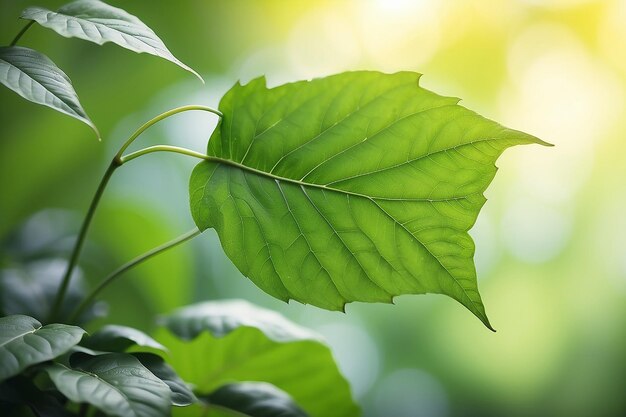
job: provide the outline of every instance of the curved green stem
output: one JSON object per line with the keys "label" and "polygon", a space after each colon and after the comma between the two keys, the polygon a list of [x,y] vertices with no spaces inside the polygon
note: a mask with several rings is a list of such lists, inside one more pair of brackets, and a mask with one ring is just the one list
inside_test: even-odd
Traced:
{"label": "curved green stem", "polygon": [[129,270],[152,257],[187,241],[202,233],[198,228],[194,228],[186,233],[170,241],[156,247],[124,264],[107,276],[81,303],[70,317],[70,322],[75,321],[94,300],[97,295],[104,289],[123,274]]}
{"label": "curved green stem", "polygon": [[123,163],[121,160],[123,154],[128,147],[133,143],[135,139],[151,126],[166,118],[179,113],[192,110],[197,110],[210,112],[221,117],[224,115],[219,111],[209,107],[200,105],[187,105],[170,110],[159,115],[142,125],[122,146],[114,158],[121,164]]}
{"label": "curved green stem", "polygon": [[201,153],[188,149],[175,146],[165,145],[155,145],[131,153],[120,157],[119,161],[123,164],[141,156],[144,155],[155,152],[169,152],[178,153],[190,156],[201,159],[209,160],[213,158]]}
{"label": "curved green stem", "polygon": [[19,40],[24,34],[24,33],[36,22],[32,20],[28,22],[16,36],[10,44],[10,46],[15,46]]}
{"label": "curved green stem", "polygon": [[120,165],[114,160],[110,164],[101,180],[81,226],[77,239],[74,245],[66,271],[56,295],[54,303],[50,313],[49,321],[53,322],[56,320],[68,288],[72,273],[75,267],[81,252],[87,232],[102,195],[113,173]]}
{"label": "curved green stem", "polygon": [[[113,159],[104,175],[92,200],[71,253],[69,262],[57,294],[49,316],[49,321],[56,320],[67,291],[71,278],[72,273],[79,259],[86,235],[99,202],[109,180],[115,170],[130,159],[122,160],[122,154],[140,135],[150,127],[158,122],[171,116],[186,111],[197,110],[210,112],[222,117],[222,113],[209,107],[201,105],[188,105],[175,108],[159,115],[144,124],[132,134],[122,146]],[[24,33],[28,26],[21,31]]]}

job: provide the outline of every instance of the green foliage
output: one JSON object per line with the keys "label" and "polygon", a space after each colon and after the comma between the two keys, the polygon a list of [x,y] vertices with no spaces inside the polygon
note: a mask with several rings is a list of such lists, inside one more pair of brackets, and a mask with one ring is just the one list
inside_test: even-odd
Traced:
{"label": "green foliage", "polygon": [[44,326],[34,318],[22,315],[13,315],[0,318],[0,382],[18,374],[29,367],[55,358],[63,354],[79,343],[85,332],[82,328],[61,324],[51,324]]}
{"label": "green foliage", "polygon": [[72,356],[72,368],[67,367],[58,363],[51,364],[44,368],[59,391],[73,402],[80,403],[89,403],[111,416],[128,417],[166,417],[169,413],[171,400],[169,387],[151,372],[136,358],[130,354],[118,353],[111,353],[95,356],[91,356],[83,354],[76,354]]}
{"label": "green foliage", "polygon": [[44,27],[48,28],[65,37],[75,37],[101,45],[111,42],[129,50],[139,53],[146,53],[157,56],[172,62],[195,75],[202,81],[202,76],[176,58],[154,32],[139,19],[122,9],[114,7],[97,0],[77,0],[62,7],[56,12],[40,7],[29,7],[22,12],[21,18],[34,21]]}
{"label": "green foliage", "polygon": [[[50,322],[83,323],[99,316],[95,297],[122,274],[151,257],[188,240],[208,228],[216,228],[225,251],[239,269],[266,292],[285,301],[292,299],[332,310],[343,310],[349,301],[390,302],[399,294],[441,293],[458,300],[491,328],[477,287],[473,243],[468,233],[485,201],[483,193],[495,175],[495,160],[509,146],[544,142],[532,136],[503,127],[458,105],[458,99],[440,96],[418,86],[419,74],[407,72],[388,74],[361,71],[267,89],[263,78],[232,88],[219,103],[221,112],[198,104],[175,108],[151,119],[130,136],[112,160],[96,192],[67,262],[58,258],[63,250],[41,246],[27,256],[2,255],[0,276],[0,407],[11,415],[73,416],[98,415],[144,417],[165,417],[172,413],[172,404],[202,413],[244,415],[255,417],[354,417],[361,413],[323,338],[276,313],[241,301],[213,301],[182,308],[160,320],[169,331],[160,333],[167,348],[139,329],[108,324],[86,338],[82,327]],[[175,152],[205,160],[196,167],[190,179],[191,212],[198,228],[136,257],[107,276],[87,297],[84,292],[81,270],[76,267],[92,219],[108,181],[118,167],[138,157],[157,151]],[[15,44],[34,22],[65,37],[76,37],[101,45],[109,41],[132,51],[159,56],[201,77],[175,57],[149,27],[125,11],[95,0],[79,0],[53,11],[40,7],[26,8],[20,17],[30,21],[9,47],[0,47],[0,82],[28,100],[73,116],[97,130],[83,109],[68,77],[42,53]],[[187,110],[206,110],[223,118],[209,141],[207,155],[169,145],[157,145],[126,154],[126,150],[141,133],[162,119]],[[142,247],[146,229],[135,219],[119,222],[119,232],[135,228]],[[176,280],[153,292],[167,296],[185,293]],[[109,227],[106,232],[118,250],[123,251],[118,231]],[[171,353],[170,366],[164,358],[145,349]]]}
{"label": "green foliage", "polygon": [[147,347],[162,351],[168,351],[165,347],[140,330],[125,326],[117,325],[107,325],[104,326],[83,342],[83,346],[94,350],[105,351],[121,352],[134,345],[141,347]]}
{"label": "green foliage", "polygon": [[197,402],[197,399],[191,390],[183,380],[178,375],[171,366],[166,363],[160,356],[151,353],[141,352],[132,354],[158,378],[167,384],[171,391],[171,397],[172,405],[179,406],[186,406]]}
{"label": "green foliage", "polygon": [[161,339],[171,352],[171,362],[184,379],[194,384],[197,395],[204,396],[225,384],[235,381],[265,381],[288,393],[298,405],[312,416],[346,417],[359,415],[359,410],[353,401],[348,384],[337,368],[329,348],[317,334],[292,323],[276,313],[252,305],[244,301],[233,300],[201,303],[181,309],[166,317],[161,322],[181,340],[164,334]]}
{"label": "green foliage", "polygon": [[39,52],[25,47],[13,46],[9,47],[0,47],[0,82],[27,100],[52,108],[60,112],[71,116],[83,122],[89,126],[100,136],[97,129],[82,107],[76,93],[68,76],[60,69],[46,56]]}
{"label": "green foliage", "polygon": [[393,297],[402,294],[441,293],[462,303],[491,329],[477,288],[473,242],[467,231],[471,228],[485,200],[483,193],[497,172],[494,163],[503,150],[516,144],[545,143],[530,135],[505,128],[458,105],[458,99],[440,96],[418,86],[419,74],[407,72],[392,74],[373,72],[352,72],[268,89],[262,77],[244,86],[237,84],[222,99],[219,109],[225,115],[208,143],[208,156],[216,158],[198,164],[190,180],[191,211],[199,229],[215,228],[227,255],[243,274],[268,293],[284,301],[291,299],[332,310],[343,310],[347,301],[392,302]]}
{"label": "green foliage", "polygon": [[205,398],[210,404],[225,408],[252,417],[270,417],[274,416],[287,417],[307,417],[308,415],[294,403],[292,399],[284,392],[270,384],[264,383],[259,383],[248,382],[244,383],[229,384],[220,388]]}

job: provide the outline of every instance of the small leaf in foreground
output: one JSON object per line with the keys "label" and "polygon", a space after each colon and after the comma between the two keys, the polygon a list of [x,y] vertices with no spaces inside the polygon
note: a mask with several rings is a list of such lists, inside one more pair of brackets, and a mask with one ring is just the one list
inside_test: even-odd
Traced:
{"label": "small leaf in foreground", "polygon": [[505,128],[457,104],[457,98],[440,96],[419,86],[417,73],[405,72],[390,74],[360,70],[268,89],[262,77],[244,85],[236,84],[222,99],[218,108],[224,115],[210,139],[207,154],[212,158],[197,165],[190,179],[191,215],[200,229],[215,228],[225,252],[241,272],[267,293],[285,301],[292,299],[330,310],[343,310],[349,301],[392,302],[393,297],[404,294],[441,293],[456,299],[491,329],[478,289],[474,261],[474,243],[468,233],[485,201],[483,194],[496,172],[495,161],[508,146],[544,142],[528,134]]}
{"label": "small leaf in foreground", "polygon": [[253,382],[245,382],[241,383],[229,384],[221,387],[214,392],[204,397],[204,398],[210,405],[214,405],[237,412],[250,417],[306,417],[308,416],[293,400],[288,394],[272,385],[267,383]]}
{"label": "small leaf in foreground", "polygon": [[85,333],[82,328],[61,324],[51,324],[44,326],[34,318],[22,315],[14,315],[0,318],[0,382],[21,372],[30,366],[53,359],[63,354],[79,342]]}
{"label": "small leaf in foreground", "polygon": [[170,362],[184,380],[194,384],[196,393],[205,395],[232,381],[263,381],[274,385],[289,394],[300,407],[313,417],[354,417],[360,414],[359,408],[353,401],[349,385],[337,367],[329,347],[321,341],[320,336],[289,321],[278,314],[240,300],[224,300],[202,303],[182,308],[163,319],[163,323],[181,340],[164,333],[160,339],[171,352]]}
{"label": "small leaf in foreground", "polygon": [[122,352],[134,345],[141,347],[147,347],[167,352],[167,348],[162,345],[148,335],[141,331],[130,327],[118,325],[105,325],[99,330],[84,340],[82,345],[88,348],[101,351]]}
{"label": "small leaf in foreground", "polygon": [[49,107],[80,120],[92,128],[100,139],[100,135],[94,124],[87,115],[82,106],[68,76],[60,69],[46,56],[35,50],[18,46],[0,47],[0,82],[27,100]]}
{"label": "small leaf in foreground", "polygon": [[204,82],[199,74],[176,58],[169,50],[158,36],[138,18],[122,9],[114,7],[98,0],[77,0],[62,7],[56,12],[40,7],[29,7],[22,12],[21,18],[35,21],[42,26],[53,30],[64,37],[75,37],[101,45],[110,42],[137,53],[146,53],[163,58],[196,75],[200,80]]}
{"label": "small leaf in foreground", "polygon": [[75,354],[71,356],[72,369],[58,363],[54,363],[44,368],[59,391],[74,403],[89,403],[109,416],[128,417],[167,417],[170,413],[171,399],[170,388],[141,364],[139,360],[130,354],[118,353],[111,353],[91,357],[83,354]]}
{"label": "small leaf in foreground", "polygon": [[150,353],[140,352],[131,354],[140,360],[139,361],[157,377],[167,384],[171,391],[172,404],[176,406],[186,406],[196,402],[197,399],[191,390],[171,366],[164,361],[160,356]]}

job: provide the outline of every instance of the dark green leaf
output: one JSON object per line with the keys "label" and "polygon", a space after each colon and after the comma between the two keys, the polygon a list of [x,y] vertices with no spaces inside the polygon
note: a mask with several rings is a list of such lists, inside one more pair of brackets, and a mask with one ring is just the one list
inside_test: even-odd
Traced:
{"label": "dark green leaf", "polygon": [[2,410],[4,416],[18,416],[17,411],[21,406],[26,406],[32,410],[36,416],[47,417],[67,417],[71,415],[52,393],[40,390],[30,379],[18,376],[6,381],[0,384],[0,410]]}
{"label": "dark green leaf", "polygon": [[235,381],[262,381],[270,383],[285,391],[305,410],[314,417],[347,417],[359,415],[359,410],[353,401],[348,383],[338,370],[328,346],[320,341],[320,336],[296,325],[274,312],[256,307],[243,300],[207,302],[180,309],[164,319],[164,324],[185,342],[165,334],[163,338],[171,353],[171,363],[184,380],[194,384],[196,393],[207,394],[227,383]]}
{"label": "dark green leaf", "polygon": [[85,331],[79,327],[60,324],[51,324],[44,326],[34,318],[22,315],[14,315],[0,318],[0,382],[23,371],[29,366],[56,358],[66,352],[80,341]]}
{"label": "dark green leaf", "polygon": [[[45,321],[48,317],[64,273],[67,266],[67,261],[62,259],[46,259],[31,262],[21,267],[12,267],[0,271],[0,310],[4,315],[23,314],[30,316],[40,321]],[[66,296],[66,301],[63,305],[59,316],[61,321],[68,317],[76,306],[84,298],[84,282],[82,274],[79,269],[76,269],[70,282]],[[102,302],[98,302],[83,313],[79,319],[78,324],[83,323],[97,317],[103,316],[106,312],[106,307]]]}
{"label": "dark green leaf", "polygon": [[72,369],[57,363],[46,366],[45,370],[59,391],[74,403],[88,403],[101,410],[108,415],[123,417],[165,417],[169,415],[171,405],[170,390],[166,384],[154,375],[136,358],[130,354],[118,353],[111,353],[91,357],[90,355],[76,354],[71,357]]}
{"label": "dark green leaf", "polygon": [[99,132],[82,107],[70,80],[66,74],[60,69],[46,56],[37,51],[28,48],[16,46],[0,47],[0,82],[27,100],[49,107],[73,117],[89,125],[100,138]]}
{"label": "dark green leaf", "polygon": [[148,369],[156,376],[168,385],[171,391],[172,404],[178,406],[187,406],[197,401],[196,397],[187,385],[178,375],[173,368],[166,363],[160,356],[150,353],[141,352],[132,354]]}
{"label": "dark green leaf", "polygon": [[101,45],[108,42],[114,43],[122,47],[138,53],[146,53],[160,57],[174,63],[197,76],[202,81],[201,76],[192,69],[177,59],[168,49],[159,37],[139,19],[122,9],[111,6],[103,2],[95,0],[77,0],[62,7],[56,12],[40,7],[29,7],[22,12],[21,18],[35,21],[41,25],[52,30],[65,37],[75,37]]}
{"label": "dark green leaf", "polygon": [[235,411],[249,417],[306,417],[308,416],[292,399],[288,394],[272,385],[267,383],[251,382],[245,382],[243,383],[229,384],[222,387],[205,397],[210,405],[214,405]]}
{"label": "dark green leaf", "polygon": [[82,345],[88,348],[102,351],[121,352],[134,345],[142,347],[148,347],[163,351],[168,351],[165,347],[143,332],[139,330],[130,327],[117,325],[106,325],[82,342]]}
{"label": "dark green leaf", "polygon": [[285,301],[291,299],[338,311],[351,301],[389,302],[400,294],[442,293],[459,301],[490,327],[477,286],[474,259],[474,244],[468,233],[485,201],[483,193],[496,173],[495,161],[504,149],[513,145],[545,142],[518,131],[507,129],[457,104],[458,99],[440,96],[418,86],[419,74],[407,72],[388,74],[373,72],[350,72],[310,81],[298,82],[268,89],[263,79],[257,79],[244,86],[237,84],[222,98],[219,109],[225,115],[209,141],[208,154],[215,158],[198,164],[190,179],[191,212],[199,229],[215,228],[227,255],[241,271],[267,293]]}

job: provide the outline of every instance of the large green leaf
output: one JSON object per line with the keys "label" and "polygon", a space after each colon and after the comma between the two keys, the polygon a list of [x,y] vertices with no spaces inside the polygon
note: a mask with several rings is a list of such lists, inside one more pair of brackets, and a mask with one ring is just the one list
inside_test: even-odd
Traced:
{"label": "large green leaf", "polygon": [[219,107],[224,116],[208,143],[208,153],[212,158],[197,165],[189,181],[192,216],[200,229],[215,228],[227,255],[244,275],[269,294],[283,300],[293,299],[328,309],[341,310],[351,301],[389,302],[399,294],[442,293],[459,301],[491,328],[477,288],[473,242],[467,231],[471,228],[485,200],[483,193],[496,173],[495,160],[508,147],[519,144],[545,143],[530,135],[505,128],[457,104],[458,99],[440,96],[418,86],[419,74],[408,72],[389,74],[374,72],[350,72],[310,81],[298,82],[268,89],[263,78],[233,87],[222,99]]}
{"label": "large green leaf", "polygon": [[245,382],[225,385],[204,398],[210,405],[222,407],[228,410],[232,410],[244,416],[255,417],[307,417],[308,415],[298,405],[294,403],[290,396],[283,391],[270,384],[256,382]]}
{"label": "large green leaf", "polygon": [[30,366],[53,359],[63,354],[80,341],[86,331],[78,327],[61,324],[51,324],[44,326],[34,318],[22,315],[14,315],[0,318],[0,382],[21,372]]}
{"label": "large green leaf", "polygon": [[276,313],[256,307],[244,301],[217,301],[203,303],[181,309],[164,318],[163,323],[182,341],[167,334],[162,335],[164,343],[170,349],[172,366],[179,372],[183,379],[194,384],[197,393],[205,395],[228,383],[235,381],[262,381],[270,383],[285,391],[310,415],[320,417],[347,417],[359,415],[359,410],[353,401],[348,384],[337,368],[328,346],[320,341],[320,336],[308,330],[295,325]]}
{"label": "large green leaf", "polygon": [[0,47],[0,82],[27,100],[46,106],[73,117],[89,125],[100,138],[99,132],[84,110],[68,76],[60,69],[46,56],[35,50],[18,46],[11,46],[7,47]]}
{"label": "large green leaf", "polygon": [[143,332],[134,328],[125,326],[111,324],[104,326],[84,341],[82,345],[88,348],[101,351],[121,352],[134,345],[141,347],[147,347],[158,350],[167,351],[165,347]]}
{"label": "large green leaf", "polygon": [[75,354],[71,357],[72,369],[58,363],[49,364],[45,369],[59,391],[73,402],[90,404],[111,416],[128,417],[164,417],[169,415],[171,405],[170,388],[141,364],[139,360],[130,354],[118,353],[112,353],[95,356],[80,354]]}
{"label": "large green leaf", "polygon": [[114,43],[122,47],[138,53],[147,53],[167,60],[194,74],[202,81],[202,76],[176,58],[168,49],[160,38],[147,26],[139,19],[122,9],[111,6],[101,1],[95,0],[77,0],[62,7],[56,12],[40,7],[29,7],[22,12],[21,18],[35,21],[41,25],[52,30],[65,37],[75,37],[101,45],[108,42]]}

